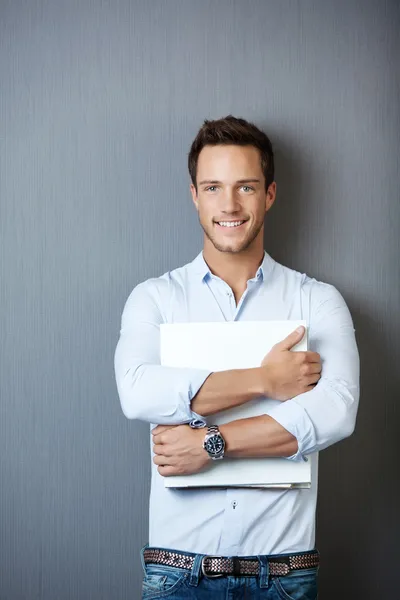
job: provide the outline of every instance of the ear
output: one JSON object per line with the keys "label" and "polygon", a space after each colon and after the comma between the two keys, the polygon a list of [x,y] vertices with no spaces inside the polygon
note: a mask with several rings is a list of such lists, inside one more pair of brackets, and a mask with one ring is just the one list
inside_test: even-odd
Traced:
{"label": "ear", "polygon": [[269,186],[266,195],[266,199],[265,206],[266,212],[268,212],[274,203],[276,198],[276,183],[274,180]]}
{"label": "ear", "polygon": [[192,182],[190,185],[190,189],[192,197],[193,202],[197,211],[198,211],[198,203],[197,194],[195,186],[194,186]]}

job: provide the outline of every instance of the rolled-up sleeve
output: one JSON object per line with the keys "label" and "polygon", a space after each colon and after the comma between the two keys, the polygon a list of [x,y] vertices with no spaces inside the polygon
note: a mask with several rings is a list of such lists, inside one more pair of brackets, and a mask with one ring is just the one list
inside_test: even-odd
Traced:
{"label": "rolled-up sleeve", "polygon": [[337,442],[351,435],[354,431],[359,401],[359,356],[352,319],[348,308],[342,296],[334,286],[316,281],[311,292],[310,303],[309,349],[320,354],[322,367],[321,378],[318,383],[311,391],[301,394],[274,407],[269,414],[298,440],[298,452],[287,459],[296,461],[304,460],[307,454],[320,451]]}
{"label": "rolled-up sleeve", "polygon": [[203,419],[200,415],[191,410],[191,402],[212,371],[201,369],[167,367],[160,365],[160,325],[164,320],[161,313],[157,289],[151,279],[136,286],[127,300],[122,313],[120,334],[114,357],[114,364],[117,387],[123,413],[128,419],[137,419],[156,424],[178,424],[187,423],[194,419]]}

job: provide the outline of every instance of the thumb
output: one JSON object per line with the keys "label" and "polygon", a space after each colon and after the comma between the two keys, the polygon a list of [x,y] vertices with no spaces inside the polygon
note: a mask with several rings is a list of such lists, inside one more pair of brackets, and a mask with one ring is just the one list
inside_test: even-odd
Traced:
{"label": "thumb", "polygon": [[289,350],[295,345],[300,342],[303,337],[305,332],[305,326],[300,326],[283,340],[274,346],[281,350]]}

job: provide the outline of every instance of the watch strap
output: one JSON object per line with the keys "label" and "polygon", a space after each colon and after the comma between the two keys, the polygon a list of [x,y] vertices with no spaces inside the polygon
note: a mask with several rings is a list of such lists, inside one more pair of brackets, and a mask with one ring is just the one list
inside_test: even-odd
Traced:
{"label": "watch strap", "polygon": [[209,425],[207,429],[207,433],[213,435],[221,435],[219,429],[219,427],[215,425]]}

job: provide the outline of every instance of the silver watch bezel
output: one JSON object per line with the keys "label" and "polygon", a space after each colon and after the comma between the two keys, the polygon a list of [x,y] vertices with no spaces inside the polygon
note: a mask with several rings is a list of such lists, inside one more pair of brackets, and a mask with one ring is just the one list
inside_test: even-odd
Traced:
{"label": "silver watch bezel", "polygon": [[[203,443],[203,447],[204,449],[212,460],[220,460],[224,458],[225,449],[226,443],[224,438],[219,430],[218,426],[212,425],[213,426],[208,426],[206,434]],[[218,454],[214,454],[207,449],[207,442],[214,437],[218,437],[222,442],[222,450]]]}

